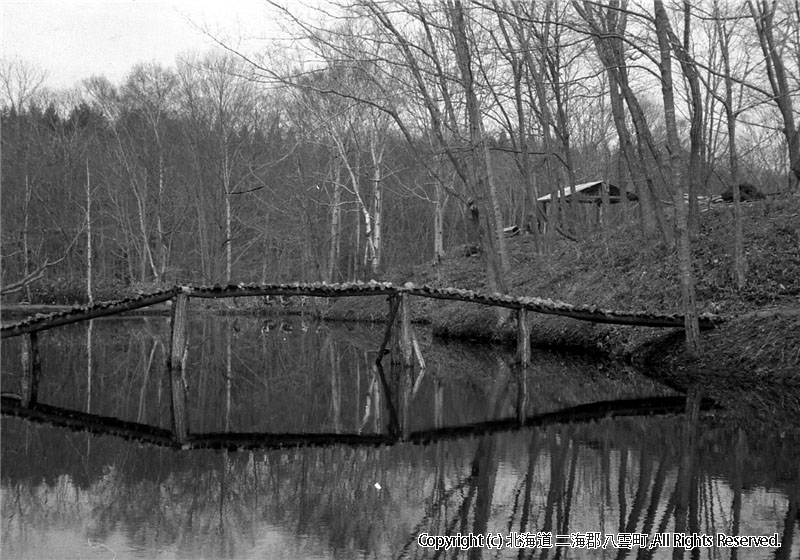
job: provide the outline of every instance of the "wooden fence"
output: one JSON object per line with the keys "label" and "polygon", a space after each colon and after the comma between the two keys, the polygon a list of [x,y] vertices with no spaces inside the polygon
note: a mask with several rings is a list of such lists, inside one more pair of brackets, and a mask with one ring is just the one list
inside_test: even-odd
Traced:
{"label": "wooden fence", "polygon": [[[24,407],[36,407],[40,369],[38,332],[73,323],[119,314],[165,302],[171,302],[171,340],[167,363],[171,392],[173,435],[177,443],[183,445],[188,441],[186,365],[190,298],[225,298],[267,296],[345,297],[387,295],[389,300],[386,331],[374,365],[378,368],[392,340],[399,347],[404,368],[413,369],[415,358],[421,372],[415,383],[417,387],[425,370],[425,361],[413,329],[411,318],[411,297],[420,297],[451,300],[516,310],[517,334],[517,357],[523,368],[530,363],[530,336],[528,313],[532,312],[563,316],[585,321],[655,327],[683,327],[684,319],[681,315],[626,312],[600,309],[595,306],[578,306],[542,298],[483,294],[478,292],[453,288],[437,288],[407,284],[400,286],[389,283],[370,282],[338,284],[257,284],[202,287],[190,285],[180,285],[173,288],[118,301],[75,307],[70,310],[48,314],[38,314],[25,320],[4,326],[0,330],[1,339],[24,336],[22,359],[24,369],[20,405]],[[712,328],[723,319],[717,316],[705,315],[700,318],[700,328]]]}

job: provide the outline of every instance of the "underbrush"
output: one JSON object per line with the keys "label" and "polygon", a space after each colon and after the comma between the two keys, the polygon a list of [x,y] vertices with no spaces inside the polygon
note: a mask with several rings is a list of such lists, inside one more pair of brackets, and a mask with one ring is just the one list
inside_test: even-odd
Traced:
{"label": "underbrush", "polygon": [[[613,228],[606,238],[599,229],[589,232],[577,243],[559,240],[548,255],[535,255],[532,238],[523,236],[508,239],[512,270],[508,280],[511,294],[521,296],[536,296],[624,311],[644,311],[670,313],[681,311],[680,279],[676,253],[667,253],[657,235],[644,237],[636,224]],[[702,213],[699,231],[693,240],[695,285],[699,312],[734,315],[769,306],[798,305],[800,293],[800,199],[793,198],[744,204],[743,213],[744,247],[748,265],[748,285],[740,291],[735,288],[733,280],[733,229],[732,208],[724,207]],[[462,331],[466,337],[475,337],[475,330],[492,324],[492,311],[488,309],[466,312],[459,309],[464,304],[451,304],[437,310],[431,318],[435,330],[453,336]],[[454,286],[471,289],[483,289],[485,276],[479,258],[454,256],[443,263],[445,278],[460,278],[465,282]],[[612,326],[592,329],[587,335],[598,337],[598,342],[618,334]],[[422,267],[417,275],[423,283],[431,279],[430,267]],[[584,337],[587,329],[571,329]],[[627,333],[621,339],[631,341]],[[562,330],[570,323],[561,322]],[[543,322],[553,322],[548,316]]]}
{"label": "underbrush", "polygon": [[683,337],[675,335],[658,340],[643,348],[639,358],[648,374],[680,389],[698,388],[704,395],[714,398],[728,411],[727,416],[744,427],[755,423],[782,431],[789,429],[800,432],[800,424],[797,413],[800,408],[800,320],[800,313],[759,318],[744,318],[727,323],[705,335],[703,341],[705,351],[696,359],[688,356],[683,350]]}
{"label": "underbrush", "polygon": [[[30,285],[30,297],[29,301],[25,290],[15,293],[17,302],[26,302],[32,305],[67,305],[84,304],[88,302],[87,288],[85,280],[67,280],[61,278],[45,279]],[[95,301],[109,301],[131,296],[135,294],[130,285],[121,282],[104,282],[93,286],[92,293]]]}

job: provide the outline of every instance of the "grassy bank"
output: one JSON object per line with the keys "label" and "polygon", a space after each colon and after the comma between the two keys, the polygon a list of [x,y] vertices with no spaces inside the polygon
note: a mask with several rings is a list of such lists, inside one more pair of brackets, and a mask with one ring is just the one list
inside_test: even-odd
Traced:
{"label": "grassy bank", "polygon": [[[719,328],[703,334],[703,353],[694,361],[683,353],[682,331],[597,324],[538,314],[532,314],[532,341],[533,345],[580,349],[636,361],[650,375],[683,390],[698,383],[704,391],[740,413],[740,419],[757,418],[779,423],[800,411],[800,197],[759,201],[744,206],[744,230],[748,285],[742,291],[734,288],[732,269],[733,208],[717,206],[702,214],[700,229],[693,243],[698,311],[717,313],[730,319]],[[657,237],[644,238],[634,225],[621,225],[605,233],[600,228],[575,243],[561,238],[547,255],[536,254],[532,237],[523,235],[509,239],[511,270],[506,280],[512,295],[539,297],[623,311],[681,312],[677,259],[664,251]],[[496,312],[482,305],[414,298],[414,320],[431,324],[434,335],[464,339],[513,342],[516,336],[512,322],[499,326]],[[389,274],[382,280],[486,291],[481,258],[461,247],[438,265],[423,264],[399,274]],[[340,320],[383,321],[388,311],[385,296],[333,299],[329,306],[314,300],[314,308],[301,310]],[[230,312],[267,312],[271,307],[241,309],[244,300],[203,302],[202,308]],[[291,312],[293,307],[279,307],[281,312]]]}
{"label": "grassy bank", "polygon": [[800,313],[788,312],[768,317],[741,318],[704,335],[704,353],[696,359],[689,358],[683,350],[683,341],[680,333],[657,338],[641,347],[635,357],[644,372],[675,387],[685,389],[696,386],[707,396],[714,397],[729,413],[727,417],[747,429],[755,425],[779,433],[790,431],[800,435],[800,328]]}
{"label": "grassy bank", "polygon": [[[744,230],[748,285],[744,290],[735,290],[732,271],[733,235],[733,208],[717,207],[702,213],[700,230],[693,242],[698,311],[718,313],[732,319],[719,328],[703,334],[703,354],[695,361],[683,354],[682,331],[595,324],[544,315],[533,315],[532,341],[533,345],[577,348],[636,360],[650,374],[683,389],[699,383],[705,391],[729,404],[741,403],[740,410],[750,416],[774,418],[800,410],[800,276],[800,199],[796,197],[751,203],[744,206]],[[657,238],[646,239],[632,226],[619,226],[604,236],[601,229],[577,242],[561,240],[549,255],[537,255],[530,236],[519,236],[508,239],[512,266],[508,281],[512,295],[535,296],[619,310],[681,312],[678,259],[664,251]],[[496,314],[482,306],[415,299],[416,319],[430,323],[437,336],[514,341],[513,327],[498,328]],[[452,253],[440,266],[422,265],[413,270],[412,277],[390,278],[395,281],[485,290],[485,279],[480,258],[461,251]],[[341,318],[370,320],[385,314],[384,298],[334,302],[330,315]]]}
{"label": "grassy bank", "polygon": [[[511,271],[507,280],[511,294],[540,297],[619,310],[665,312],[681,312],[680,292],[677,259],[663,250],[658,238],[642,239],[642,234],[632,226],[621,226],[609,232],[606,240],[600,229],[579,242],[559,240],[551,254],[537,256],[531,236],[518,236],[509,239]],[[718,207],[702,214],[700,231],[693,245],[699,311],[735,316],[766,309],[800,306],[800,198],[764,201],[744,206],[745,249],[748,262],[748,286],[742,290],[735,290],[732,275],[732,207]],[[661,333],[660,329],[599,325],[535,314],[532,338],[536,344],[570,345],[627,354],[642,343]],[[497,321],[492,311],[482,306],[448,302],[417,300],[415,314],[419,320],[432,323],[435,334],[463,338],[507,338],[510,332],[496,329]],[[464,256],[465,251],[456,250],[439,266],[421,265],[413,269],[410,276],[388,278],[395,281],[485,290],[485,277],[479,255]],[[338,318],[371,320],[386,313],[382,297],[334,302],[330,315]]]}

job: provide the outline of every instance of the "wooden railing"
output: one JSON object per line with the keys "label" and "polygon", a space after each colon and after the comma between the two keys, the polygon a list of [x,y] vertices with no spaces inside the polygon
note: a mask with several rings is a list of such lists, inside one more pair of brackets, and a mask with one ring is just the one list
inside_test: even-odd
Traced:
{"label": "wooden railing", "polygon": [[[380,295],[397,296],[403,294],[428,298],[452,300],[567,317],[584,321],[638,326],[680,328],[684,327],[684,316],[676,314],[618,311],[599,308],[594,305],[574,305],[556,300],[525,296],[519,297],[496,294],[491,295],[469,290],[453,288],[438,288],[408,284],[402,286],[377,282],[361,283],[357,282],[340,284],[311,283],[307,284],[259,284],[201,287],[190,285],[180,285],[173,288],[122,300],[75,307],[69,310],[47,314],[38,314],[23,321],[0,327],[0,338],[7,338],[44,330],[68,324],[130,311],[175,299],[181,294],[197,298],[216,298],[266,296],[347,297]],[[717,315],[705,314],[700,316],[700,329],[712,329],[725,319]]]}
{"label": "wooden railing", "polygon": [[[410,305],[412,296],[459,301],[516,310],[517,327],[517,357],[523,368],[530,363],[530,336],[528,312],[556,315],[585,321],[654,327],[683,327],[684,319],[681,315],[626,312],[601,309],[594,306],[578,306],[558,301],[533,297],[516,297],[497,294],[490,295],[468,290],[414,285],[410,283],[400,286],[389,283],[370,282],[337,284],[246,284],[209,287],[186,285],[122,300],[75,307],[69,310],[48,314],[39,314],[22,321],[3,326],[0,330],[1,339],[24,336],[22,356],[24,370],[20,403],[21,407],[35,407],[37,402],[40,361],[38,346],[38,332],[100,317],[115,315],[165,302],[172,301],[171,340],[167,363],[171,392],[173,435],[178,444],[185,444],[188,437],[185,370],[187,353],[189,298],[225,298],[267,296],[348,297],[386,295],[389,299],[386,331],[374,365],[379,368],[386,349],[393,339],[399,348],[404,368],[413,368],[415,359],[421,372],[418,382],[425,369],[425,362],[412,325]],[[723,319],[712,314],[700,317],[700,328],[712,328]],[[399,322],[399,331],[393,328]]]}

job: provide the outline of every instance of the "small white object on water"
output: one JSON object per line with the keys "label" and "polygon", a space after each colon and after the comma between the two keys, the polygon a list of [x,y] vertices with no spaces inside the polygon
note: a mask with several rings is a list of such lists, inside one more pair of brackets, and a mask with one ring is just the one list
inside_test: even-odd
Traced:
{"label": "small white object on water", "polygon": [[382,487],[381,486],[377,481],[374,485],[374,486],[377,490],[381,490]]}

